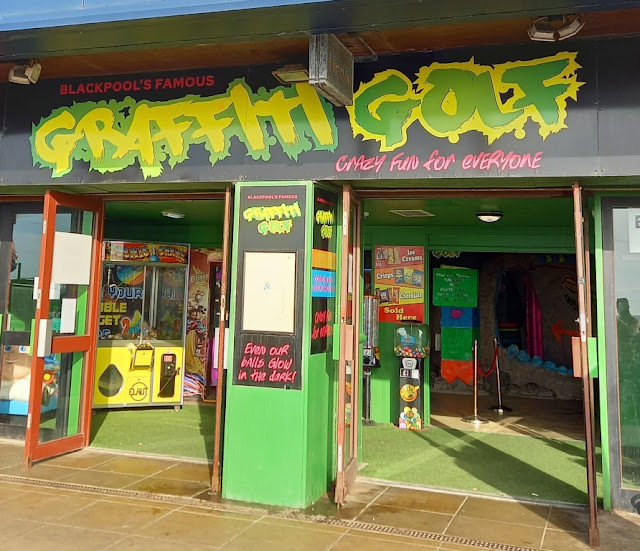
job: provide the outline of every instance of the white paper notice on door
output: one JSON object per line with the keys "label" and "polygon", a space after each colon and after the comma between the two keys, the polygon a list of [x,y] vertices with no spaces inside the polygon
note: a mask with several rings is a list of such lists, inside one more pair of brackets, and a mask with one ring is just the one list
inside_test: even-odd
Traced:
{"label": "white paper notice on door", "polygon": [[296,276],[296,253],[290,252],[245,252],[244,263],[244,281],[242,327],[243,331],[294,333],[295,280]]}
{"label": "white paper notice on door", "polygon": [[635,209],[629,208],[627,210],[629,242],[629,253],[640,253],[640,209]]}

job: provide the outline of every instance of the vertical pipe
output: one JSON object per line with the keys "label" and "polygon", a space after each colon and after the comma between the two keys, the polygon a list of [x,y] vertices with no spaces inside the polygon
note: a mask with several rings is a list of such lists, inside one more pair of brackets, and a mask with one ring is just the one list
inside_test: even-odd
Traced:
{"label": "vertical pipe", "polygon": [[498,339],[494,337],[494,354],[496,365],[497,395],[498,393],[498,413],[501,414],[504,412],[502,400],[501,383],[499,364],[499,358]]}
{"label": "vertical pipe", "polygon": [[582,189],[578,183],[573,183],[574,224],[576,251],[576,266],[578,290],[580,348],[580,357],[582,377],[585,439],[587,472],[587,483],[589,507],[589,518],[588,539],[590,546],[598,546],[600,542],[597,520],[596,484],[595,465],[595,453],[593,435],[593,413],[591,387],[589,375],[587,353],[587,338],[588,322],[587,307],[585,261],[583,208],[582,201]]}
{"label": "vertical pipe", "polygon": [[478,416],[478,342],[476,339],[474,342],[474,354],[473,390],[474,410],[473,414],[476,419]]}

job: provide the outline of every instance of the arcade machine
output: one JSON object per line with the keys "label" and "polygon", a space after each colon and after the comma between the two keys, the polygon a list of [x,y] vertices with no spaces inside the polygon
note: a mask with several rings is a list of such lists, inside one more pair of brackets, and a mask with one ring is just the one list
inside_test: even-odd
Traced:
{"label": "arcade machine", "polygon": [[372,296],[368,295],[364,296],[363,307],[363,327],[365,338],[363,345],[363,419],[366,423],[371,420],[371,379],[372,369],[380,367],[380,356],[378,344],[379,326],[379,300],[377,296]]}
{"label": "arcade machine", "polygon": [[99,328],[93,408],[149,406],[181,406],[183,393],[187,270],[189,259],[189,245],[106,241],[104,245]]}
{"label": "arcade machine", "polygon": [[399,405],[399,429],[421,430],[423,426],[424,411],[423,396],[423,384],[425,375],[424,370],[424,359],[430,352],[430,331],[427,325],[403,323],[397,326],[394,337],[394,352],[399,358],[399,392],[400,396]]}

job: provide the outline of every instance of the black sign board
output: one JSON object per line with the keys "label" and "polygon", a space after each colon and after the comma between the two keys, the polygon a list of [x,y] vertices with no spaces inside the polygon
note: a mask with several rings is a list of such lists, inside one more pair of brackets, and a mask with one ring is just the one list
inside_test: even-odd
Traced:
{"label": "black sign board", "polygon": [[238,360],[234,369],[234,384],[280,388],[286,388],[301,389],[301,367],[300,358],[296,351],[296,343],[293,335],[281,335],[261,333],[241,333],[239,338],[236,342]]}
{"label": "black sign board", "polygon": [[253,319],[246,322],[243,317],[252,310],[244,305],[244,300],[252,300],[245,293],[253,274],[247,272],[247,253],[291,253],[295,255],[294,304],[301,304],[304,296],[304,270],[306,187],[301,185],[283,186],[260,186],[238,185],[239,200],[237,241],[238,245],[238,277],[236,303],[236,321],[233,372],[233,384],[299,390],[302,386],[302,331],[303,325],[302,308],[295,308],[293,312],[293,332],[277,332],[263,323],[264,330],[244,330],[243,327],[254,327]]}
{"label": "black sign board", "polygon": [[336,295],[336,242],[337,194],[319,186],[314,186],[313,250],[312,273],[311,328],[311,354],[323,353],[329,350],[334,322]]}
{"label": "black sign board", "polygon": [[0,100],[4,94],[4,130],[0,144],[0,183],[18,185],[119,183],[329,180],[467,179],[469,187],[482,187],[481,178],[532,177],[570,178],[638,173],[640,154],[634,147],[640,116],[640,81],[636,61],[625,54],[640,47],[640,38],[626,38],[466,48],[397,56],[381,56],[377,62],[356,65],[352,107],[336,107],[305,82],[279,87],[272,75],[275,66],[225,68],[39,81],[37,87],[8,84],[0,88]]}

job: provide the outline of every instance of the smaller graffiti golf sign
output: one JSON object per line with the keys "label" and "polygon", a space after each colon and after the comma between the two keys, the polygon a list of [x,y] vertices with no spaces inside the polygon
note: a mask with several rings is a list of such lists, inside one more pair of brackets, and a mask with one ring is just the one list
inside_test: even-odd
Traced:
{"label": "smaller graffiti golf sign", "polygon": [[[239,186],[238,241],[238,291],[236,295],[236,320],[233,381],[235,385],[268,387],[301,390],[301,330],[303,319],[295,305],[303,299],[304,283],[302,276],[304,266],[306,186]],[[282,300],[273,301],[273,296],[283,296]],[[284,280],[289,282],[283,290]]]}

